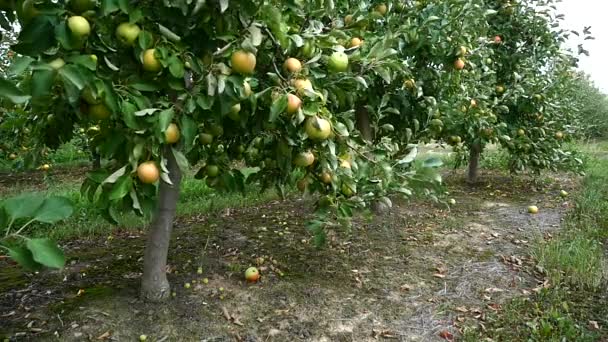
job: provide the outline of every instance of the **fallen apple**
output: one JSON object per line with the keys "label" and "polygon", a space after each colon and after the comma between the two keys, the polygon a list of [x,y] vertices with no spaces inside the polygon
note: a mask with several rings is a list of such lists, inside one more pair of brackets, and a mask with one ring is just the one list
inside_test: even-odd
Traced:
{"label": "fallen apple", "polygon": [[[253,282],[253,283],[257,282],[260,278],[260,274],[257,268],[255,267],[250,267],[246,270],[245,275],[245,279],[249,282]],[[221,288],[220,291],[222,290]]]}

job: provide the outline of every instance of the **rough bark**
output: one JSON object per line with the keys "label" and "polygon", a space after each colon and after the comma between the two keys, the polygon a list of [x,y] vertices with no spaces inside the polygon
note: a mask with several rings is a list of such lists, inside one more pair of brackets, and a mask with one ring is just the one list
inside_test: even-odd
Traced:
{"label": "rough bark", "polygon": [[357,127],[360,132],[363,139],[371,142],[373,139],[373,135],[370,118],[369,113],[366,107],[359,105],[356,110],[356,123]]}
{"label": "rough bark", "polygon": [[159,197],[156,211],[148,236],[144,257],[144,264],[141,293],[142,298],[146,300],[156,302],[164,300],[171,296],[170,285],[166,276],[166,265],[171,233],[173,226],[179,194],[181,178],[181,172],[170,148],[168,146],[164,151],[164,156],[167,161],[167,168],[169,172],[169,176],[173,185],[171,185],[161,180],[159,190]]}
{"label": "rough bark", "polygon": [[481,145],[479,143],[475,143],[471,146],[470,150],[468,170],[468,174],[467,181],[469,184],[473,184],[477,182],[479,173],[479,161],[482,149]]}

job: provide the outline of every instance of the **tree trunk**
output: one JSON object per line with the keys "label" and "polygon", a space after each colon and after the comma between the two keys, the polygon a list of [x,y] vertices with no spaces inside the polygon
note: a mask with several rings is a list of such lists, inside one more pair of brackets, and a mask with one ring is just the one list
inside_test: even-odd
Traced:
{"label": "tree trunk", "polygon": [[143,299],[156,302],[166,299],[170,296],[170,285],[166,276],[166,265],[171,233],[176,212],[176,208],[179,196],[181,177],[181,171],[169,146],[164,149],[164,156],[167,161],[167,168],[169,172],[169,176],[173,185],[171,185],[161,180],[159,190],[159,196],[156,213],[149,231],[144,257],[144,265],[142,281],[141,295]]}
{"label": "tree trunk", "polygon": [[370,142],[373,140],[373,134],[369,114],[368,110],[364,106],[360,105],[356,109],[356,123],[357,127],[360,132],[363,139]]}
{"label": "tree trunk", "polygon": [[92,164],[93,169],[96,170],[100,168],[101,168],[101,159],[100,154],[96,151],[94,147],[91,146]]}
{"label": "tree trunk", "polygon": [[471,146],[470,151],[468,173],[467,183],[472,184],[477,182],[478,177],[479,161],[482,149],[481,145],[479,143],[475,143]]}

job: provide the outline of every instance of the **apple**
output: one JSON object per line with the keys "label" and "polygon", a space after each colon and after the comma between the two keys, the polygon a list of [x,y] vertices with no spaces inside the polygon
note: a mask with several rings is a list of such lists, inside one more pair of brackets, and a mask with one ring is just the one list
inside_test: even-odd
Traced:
{"label": "apple", "polygon": [[500,94],[504,92],[505,90],[504,86],[499,85],[495,87],[496,91],[496,92]]}
{"label": "apple", "polygon": [[380,15],[384,16],[387,12],[388,9],[386,4],[382,3],[383,4],[380,4],[375,7],[375,11],[379,13]]}
{"label": "apple", "polygon": [[198,267],[197,272],[198,275],[203,274],[203,268],[202,267]]}
{"label": "apple", "polygon": [[49,64],[54,70],[58,70],[62,68],[66,63],[65,62],[62,58],[57,58],[49,63]]}
{"label": "apple", "polygon": [[477,107],[477,101],[475,99],[471,99],[470,102],[470,106],[473,108]]}
{"label": "apple", "polygon": [[555,138],[558,140],[562,140],[564,138],[564,134],[560,131],[559,131],[555,133]]}
{"label": "apple", "polygon": [[215,137],[211,134],[207,133],[201,133],[199,136],[199,138],[200,142],[204,145],[209,145],[213,142],[214,138]]}
{"label": "apple", "polygon": [[416,88],[415,81],[412,79],[407,79],[404,83],[404,87],[409,90],[412,90]]}
{"label": "apple", "polygon": [[356,37],[353,37],[350,41],[350,47],[358,47],[362,45],[363,43],[363,42],[360,38]]}
{"label": "apple", "polygon": [[46,171],[48,171],[50,169],[50,165],[49,164],[45,164],[41,166],[41,170]]}
{"label": "apple", "polygon": [[340,167],[348,169],[351,169],[351,164],[349,160],[344,159],[340,161]]}
{"label": "apple", "polygon": [[315,160],[315,157],[313,153],[309,151],[305,151],[307,152],[300,152],[294,159],[294,163],[296,166],[303,167],[307,167],[313,164]]}
{"label": "apple", "polygon": [[86,18],[79,16],[70,16],[68,20],[67,24],[74,37],[78,39],[81,39],[89,35],[91,31],[90,25]]}
{"label": "apple", "polygon": [[143,54],[143,69],[150,72],[159,72],[162,68],[162,66],[158,59],[156,58],[155,53],[155,49],[147,49]]}
{"label": "apple", "polygon": [[502,43],[502,38],[498,35],[496,35],[493,40],[495,44],[499,44]]}
{"label": "apple", "polygon": [[344,19],[344,23],[346,26],[350,25],[353,21],[353,15],[349,15],[351,14],[347,15],[346,15]]}
{"label": "apple", "polygon": [[191,288],[191,284],[187,282],[184,284],[184,288],[188,289]]}
{"label": "apple", "polygon": [[301,99],[297,96],[293,94],[289,94],[287,95],[288,99],[287,110],[286,110],[288,114],[294,114],[298,112],[301,107],[302,103]]}
{"label": "apple", "polygon": [[454,62],[454,66],[456,70],[461,70],[465,68],[465,62],[460,58],[459,58]]}
{"label": "apple", "polygon": [[312,58],[315,54],[316,49],[312,42],[308,41],[306,41],[303,46],[302,46],[300,51],[301,51],[302,56],[306,58]]}
{"label": "apple", "polygon": [[541,101],[542,99],[542,95],[540,94],[536,94],[535,93],[534,98],[536,101]]}
{"label": "apple", "polygon": [[346,196],[346,197],[350,197],[354,195],[355,192],[354,191],[350,186],[345,183],[343,183],[341,187],[341,190],[342,194]]}
{"label": "apple", "polygon": [[518,136],[525,136],[525,130],[521,129],[520,128],[517,132]]}
{"label": "apple", "polygon": [[449,199],[448,203],[451,205],[455,205],[456,204],[456,200],[452,198],[453,199]]}
{"label": "apple", "polygon": [[309,181],[307,177],[303,177],[305,178],[300,179],[296,184],[299,191],[304,192],[306,191],[306,189],[308,186]]}
{"label": "apple", "polygon": [[160,177],[160,172],[154,161],[148,161],[139,165],[137,169],[137,175],[141,182],[145,184],[153,184],[157,182]]}
{"label": "apple", "polygon": [[97,104],[93,104],[89,106],[89,114],[93,119],[100,120],[104,120],[109,118],[111,114],[110,110],[103,103],[99,103]]}
{"label": "apple", "polygon": [[147,335],[143,334],[139,336],[139,340],[143,342],[147,340]]}
{"label": "apple", "polygon": [[458,56],[463,57],[467,54],[468,51],[466,47],[464,46],[460,46],[458,50]]}
{"label": "apple", "polygon": [[560,191],[560,196],[563,197],[567,197],[569,194],[567,191],[563,190]]}
{"label": "apple", "polygon": [[326,184],[331,184],[332,180],[332,176],[330,172],[326,171],[325,171],[320,174],[319,178],[321,181],[322,182]]}
{"label": "apple", "polygon": [[140,27],[138,25],[129,23],[130,22],[121,23],[116,29],[115,34],[118,40],[124,45],[133,46],[139,35],[141,31]]}
{"label": "apple", "polygon": [[292,81],[292,84],[297,91],[299,95],[304,95],[308,89],[308,91],[313,91],[313,87],[311,81],[307,79],[296,79]]}
{"label": "apple", "polygon": [[331,55],[329,59],[328,66],[331,71],[338,72],[343,72],[347,70],[349,61],[348,57],[344,52],[340,51],[336,51]]}
{"label": "apple", "polygon": [[206,172],[209,177],[213,178],[218,176],[220,171],[219,167],[216,165],[207,165],[206,168]]}
{"label": "apple", "polygon": [[283,67],[287,72],[292,73],[299,73],[302,69],[302,64],[298,59],[294,58],[288,58],[284,63]]}
{"label": "apple", "polygon": [[315,117],[310,117],[306,120],[305,125],[305,130],[309,138],[313,140],[326,140],[331,134],[331,123],[327,120],[317,116],[313,116]]}
{"label": "apple", "polygon": [[232,69],[238,73],[248,75],[253,73],[255,69],[256,63],[256,58],[253,53],[242,50],[239,50],[234,52],[231,56]]}
{"label": "apple", "polygon": [[165,143],[170,144],[174,144],[178,142],[180,138],[180,131],[178,127],[175,123],[171,123],[167,128],[165,132]]}
{"label": "apple", "polygon": [[12,153],[9,155],[9,159],[12,160],[13,160],[17,159],[17,155],[13,153]]}
{"label": "apple", "polygon": [[251,86],[248,81],[244,81],[243,86],[243,93],[245,97],[245,98],[249,98],[253,93]]}
{"label": "apple", "polygon": [[241,110],[241,106],[240,103],[236,103],[238,104],[233,105],[228,113],[228,117],[233,120],[235,121],[239,121],[240,119],[240,118],[239,114]]}
{"label": "apple", "polygon": [[255,283],[256,282],[260,279],[260,274],[257,268],[255,267],[249,267],[245,272],[245,279],[249,282]]}
{"label": "apple", "polygon": [[529,206],[527,210],[528,210],[528,213],[533,214],[537,214],[539,210],[537,206],[531,205],[533,206]]}

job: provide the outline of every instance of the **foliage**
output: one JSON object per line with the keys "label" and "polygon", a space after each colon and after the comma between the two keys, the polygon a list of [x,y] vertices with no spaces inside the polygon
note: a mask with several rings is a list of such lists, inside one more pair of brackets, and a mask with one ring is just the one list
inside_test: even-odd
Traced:
{"label": "foliage", "polygon": [[[26,194],[6,199],[0,203],[0,224],[2,236],[0,240],[0,246],[7,251],[9,257],[28,270],[38,270],[45,266],[53,268],[62,268],[66,262],[62,251],[50,240],[46,238],[29,238],[22,235],[32,223],[36,222],[50,224],[54,224],[69,217],[73,211],[72,203],[64,197],[44,197],[34,194]],[[18,223],[22,223],[18,229],[14,229]]]}
{"label": "foliage", "polygon": [[574,91],[573,99],[579,106],[579,111],[578,119],[582,128],[582,134],[588,138],[605,138],[608,134],[608,100],[605,94],[598,89],[589,78],[589,76],[579,72],[574,80]]}

